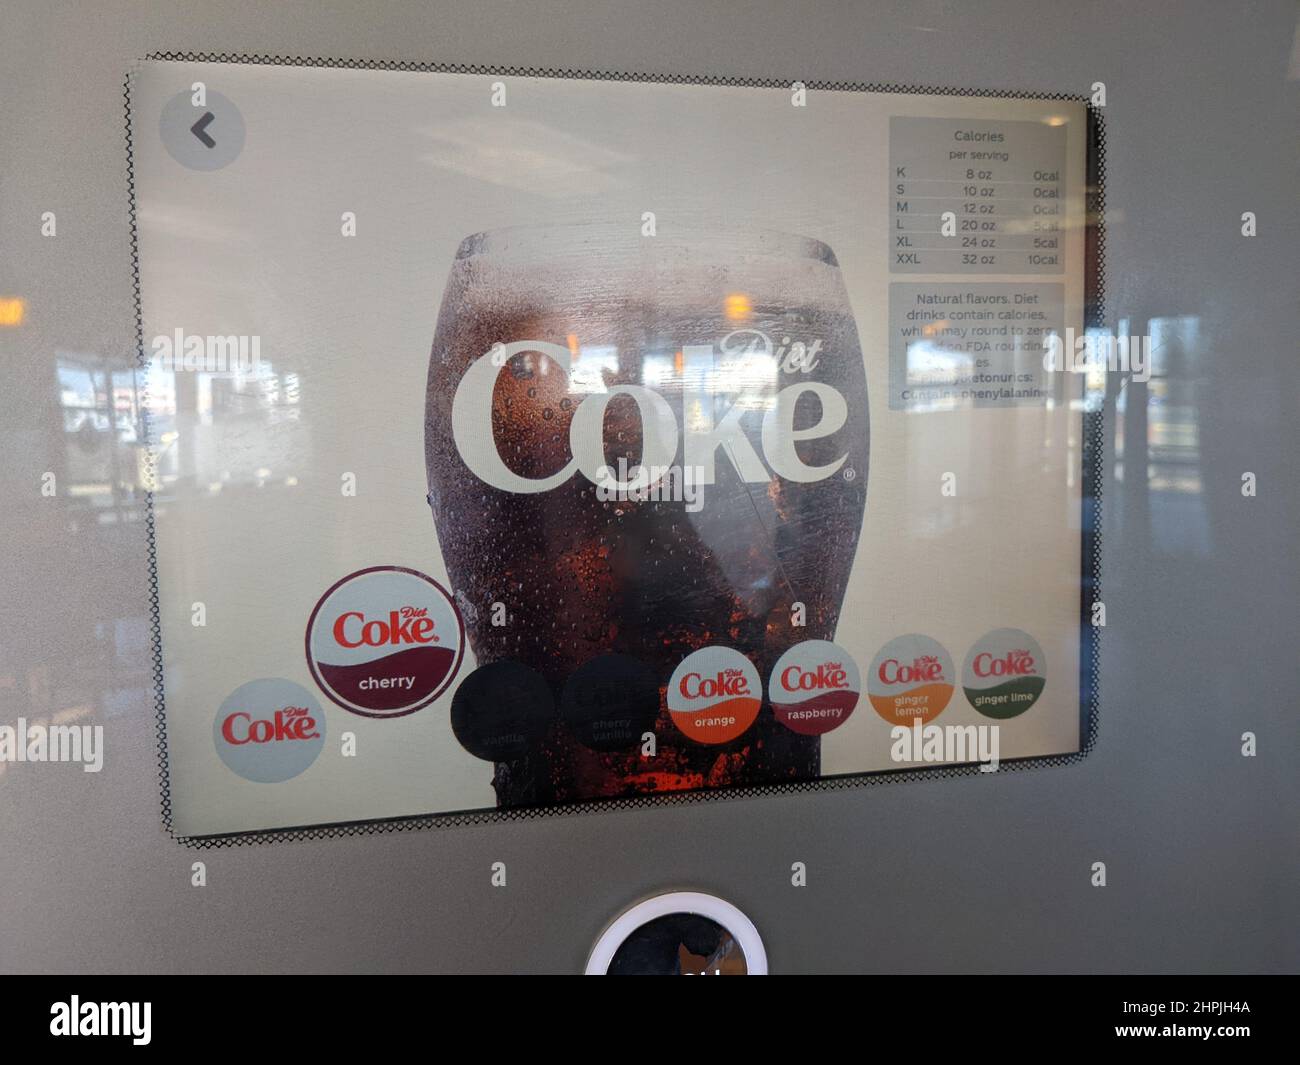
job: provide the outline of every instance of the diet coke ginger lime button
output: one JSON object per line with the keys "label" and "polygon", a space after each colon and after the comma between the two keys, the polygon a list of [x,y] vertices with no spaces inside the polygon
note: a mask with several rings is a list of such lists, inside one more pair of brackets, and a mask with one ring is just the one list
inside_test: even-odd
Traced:
{"label": "diet coke ginger lime button", "polygon": [[310,671],[323,692],[342,708],[363,716],[386,718],[411,714],[432,702],[450,686],[462,663],[465,639],[463,621],[449,593],[433,579],[415,570],[390,565],[360,570],[340,580],[325,593],[310,616],[306,636],[306,652]]}
{"label": "diet coke ginger lime button", "polygon": [[736,650],[721,646],[708,646],[693,652],[678,665],[669,682],[666,695],[667,707],[677,728],[693,740],[705,744],[722,744],[737,738],[752,726],[762,705],[760,682],[757,671],[751,662]]}
{"label": "diet coke ginger lime button", "polygon": [[860,677],[856,664],[847,652],[831,641],[811,640],[796,644],[784,653],[778,661],[769,680],[768,695],[775,717],[792,731],[804,735],[819,735],[829,732],[845,722],[858,703],[861,689]]}
{"label": "diet coke ginger lime button", "polygon": [[987,717],[1004,720],[1018,716],[1031,708],[1041,695],[1046,684],[1046,663],[1044,654],[1038,643],[1026,632],[1013,628],[1002,628],[986,633],[969,651],[964,665],[962,682],[967,699],[976,710]]}

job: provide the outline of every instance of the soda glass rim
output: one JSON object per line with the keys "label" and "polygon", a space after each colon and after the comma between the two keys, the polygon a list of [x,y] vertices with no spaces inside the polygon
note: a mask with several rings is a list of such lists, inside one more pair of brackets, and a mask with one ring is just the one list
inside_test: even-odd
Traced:
{"label": "soda glass rim", "polygon": [[564,257],[585,254],[607,256],[611,251],[635,248],[645,251],[675,248],[718,258],[734,256],[762,256],[783,259],[808,259],[838,269],[838,260],[830,246],[819,239],[774,229],[719,226],[675,226],[656,236],[642,236],[640,227],[634,224],[603,222],[577,222],[515,225],[481,231],[463,238],[454,258],[459,261],[483,257],[526,258]]}

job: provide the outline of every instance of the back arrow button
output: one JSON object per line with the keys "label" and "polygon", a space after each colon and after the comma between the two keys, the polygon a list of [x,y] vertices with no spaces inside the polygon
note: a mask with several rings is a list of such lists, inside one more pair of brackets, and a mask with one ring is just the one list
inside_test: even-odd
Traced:
{"label": "back arrow button", "polygon": [[205,147],[210,149],[215,147],[216,143],[214,139],[206,133],[206,127],[214,121],[215,115],[209,110],[189,129],[194,135]]}

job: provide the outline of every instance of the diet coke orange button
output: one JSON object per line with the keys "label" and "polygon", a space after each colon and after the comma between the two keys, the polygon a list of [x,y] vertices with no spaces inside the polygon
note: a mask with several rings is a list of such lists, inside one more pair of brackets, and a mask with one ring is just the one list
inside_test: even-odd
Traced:
{"label": "diet coke orange button", "polygon": [[692,739],[705,744],[721,744],[733,740],[749,729],[756,719],[762,704],[760,681],[755,667],[745,656],[730,647],[710,646],[695,651],[680,663],[670,679],[666,695],[667,707],[677,728]]}

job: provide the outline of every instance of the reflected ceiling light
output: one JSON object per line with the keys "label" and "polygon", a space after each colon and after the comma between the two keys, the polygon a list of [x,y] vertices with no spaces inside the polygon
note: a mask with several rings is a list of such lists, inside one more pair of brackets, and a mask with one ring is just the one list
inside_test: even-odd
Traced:
{"label": "reflected ceiling light", "polygon": [[752,315],[752,304],[750,298],[742,293],[734,293],[727,296],[724,303],[724,309],[727,318],[733,321],[748,320]]}
{"label": "reflected ceiling light", "polygon": [[20,297],[0,297],[0,326],[18,326],[22,324],[25,314],[25,300]]}

